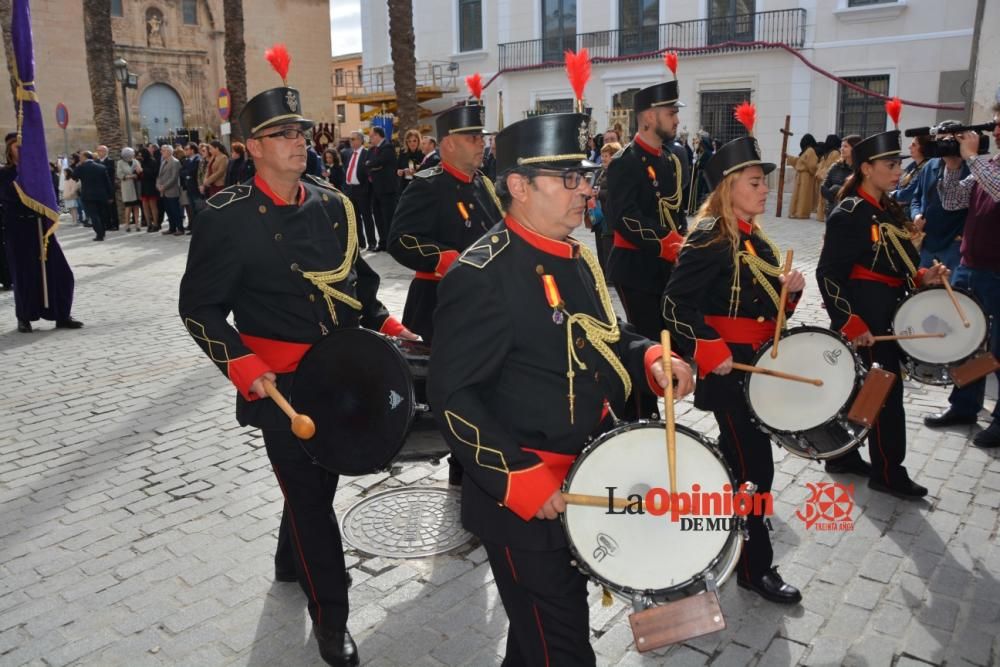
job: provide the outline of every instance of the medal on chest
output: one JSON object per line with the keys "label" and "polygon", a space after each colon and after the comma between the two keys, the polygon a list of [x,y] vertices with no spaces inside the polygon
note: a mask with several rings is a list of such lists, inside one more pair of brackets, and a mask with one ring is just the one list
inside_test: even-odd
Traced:
{"label": "medal on chest", "polygon": [[464,222],[466,229],[471,228],[471,219],[467,208],[463,201],[457,201],[457,208]]}

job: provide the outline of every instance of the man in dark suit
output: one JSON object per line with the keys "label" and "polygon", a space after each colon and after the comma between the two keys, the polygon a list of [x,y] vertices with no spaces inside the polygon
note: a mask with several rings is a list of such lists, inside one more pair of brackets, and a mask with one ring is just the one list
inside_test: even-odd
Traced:
{"label": "man in dark suit", "polygon": [[116,163],[114,159],[110,157],[108,148],[104,145],[99,145],[96,150],[96,161],[103,166],[107,171],[111,195],[108,202],[108,218],[105,222],[105,230],[117,231],[119,227],[119,222],[117,205],[115,199],[116,171]]}
{"label": "man in dark suit", "polygon": [[355,131],[350,134],[350,149],[345,149],[342,155],[342,160],[345,167],[345,193],[349,198],[359,218],[359,224],[357,228],[359,247],[363,249],[367,248],[375,250],[377,245],[374,222],[372,216],[371,187],[369,181],[366,163],[368,159],[368,150],[364,148],[364,137],[361,132]]}
{"label": "man in dark suit", "polygon": [[95,233],[94,241],[103,241],[105,234],[105,226],[110,220],[108,201],[113,196],[107,170],[102,164],[94,161],[92,152],[86,151],[82,154],[83,160],[80,165],[75,168],[74,175],[81,183],[81,197],[85,211],[93,226]]}
{"label": "man in dark suit", "polygon": [[398,196],[399,180],[396,174],[397,155],[394,146],[385,136],[384,128],[372,127],[372,141],[376,142],[369,153],[366,165],[369,173],[375,205],[375,215],[379,238],[377,250],[385,251],[390,226],[394,213]]}
{"label": "man in dark suit", "polygon": [[433,136],[425,135],[421,141],[421,150],[425,156],[417,171],[436,167],[441,161],[439,153],[437,140]]}

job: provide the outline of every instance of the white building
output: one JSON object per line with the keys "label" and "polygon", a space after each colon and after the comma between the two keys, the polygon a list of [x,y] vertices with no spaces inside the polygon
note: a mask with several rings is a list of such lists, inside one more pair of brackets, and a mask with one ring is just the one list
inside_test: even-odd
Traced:
{"label": "white building", "polygon": [[[479,71],[486,82],[495,76],[484,92],[489,127],[498,123],[498,92],[502,91],[503,121],[508,124],[531,113],[571,109],[572,92],[562,67],[563,51],[587,47],[595,61],[585,97],[598,131],[630,119],[631,97],[637,89],[669,78],[659,50],[679,50],[680,99],[688,105],[681,112],[681,127],[691,131],[704,127],[723,141],[740,133],[732,119],[732,106],[748,98],[758,106],[757,134],[766,158],[778,158],[785,115],[791,116],[790,153],[798,153],[798,138],[809,131],[821,142],[827,133],[867,135],[888,127],[882,100],[854,92],[816,69],[873,91],[919,103],[963,105],[963,85],[968,81],[976,0],[726,0],[413,0],[417,60],[457,64],[460,77]],[[363,55],[365,69],[391,65],[386,2],[363,2],[362,7]],[[900,127],[931,125],[946,118],[964,118],[964,112],[906,106]],[[759,42],[759,46],[705,50],[728,41]],[[427,107],[437,110],[463,98],[462,90]]]}

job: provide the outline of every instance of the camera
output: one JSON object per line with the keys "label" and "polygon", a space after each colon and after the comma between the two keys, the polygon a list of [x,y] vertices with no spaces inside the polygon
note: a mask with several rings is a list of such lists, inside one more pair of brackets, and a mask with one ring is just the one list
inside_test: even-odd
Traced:
{"label": "camera", "polygon": [[[903,134],[907,137],[913,137],[928,136],[935,137],[939,135],[954,134],[971,131],[980,132],[992,132],[996,126],[997,122],[990,122],[977,125],[963,125],[952,122],[945,122],[932,127],[923,127],[907,129]],[[926,158],[941,157],[960,157],[960,144],[956,139],[950,138],[934,139],[923,147],[923,152]],[[983,155],[989,153],[989,136],[981,134],[979,138],[978,154]]]}

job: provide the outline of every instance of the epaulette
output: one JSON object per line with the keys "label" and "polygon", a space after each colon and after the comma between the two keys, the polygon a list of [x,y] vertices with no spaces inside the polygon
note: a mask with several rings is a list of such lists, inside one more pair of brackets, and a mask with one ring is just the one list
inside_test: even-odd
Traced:
{"label": "epaulette", "polygon": [[707,232],[712,231],[715,227],[718,221],[719,217],[711,217],[709,218],[704,218],[700,220],[696,223],[695,228],[698,231]]}
{"label": "epaulette", "polygon": [[237,201],[248,198],[251,194],[253,189],[251,185],[237,184],[223,189],[208,199],[205,203],[215,209],[221,209]]}
{"label": "epaulette", "polygon": [[839,203],[835,210],[843,210],[848,213],[852,213],[858,204],[862,201],[862,197],[846,197]]}
{"label": "epaulette", "polygon": [[435,166],[427,168],[423,170],[419,171],[414,174],[417,177],[422,178],[426,178],[440,174],[443,170],[440,165],[435,165]]}
{"label": "epaulette", "polygon": [[505,229],[484,236],[462,253],[458,261],[477,268],[482,269],[500,254],[510,243],[510,231]]}
{"label": "epaulette", "polygon": [[326,189],[333,190],[339,192],[328,180],[309,174],[304,174],[303,177],[306,180],[319,187]]}

